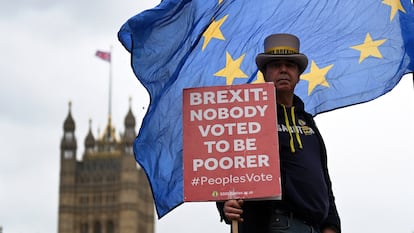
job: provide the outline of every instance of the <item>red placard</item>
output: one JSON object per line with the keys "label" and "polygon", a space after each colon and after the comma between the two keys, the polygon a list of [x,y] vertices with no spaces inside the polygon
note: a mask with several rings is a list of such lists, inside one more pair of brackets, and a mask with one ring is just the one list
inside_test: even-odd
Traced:
{"label": "red placard", "polygon": [[184,182],[184,201],[212,201],[232,199],[281,199],[280,171],[277,128],[275,92],[273,83],[262,83],[260,84],[247,84],[228,86],[218,86],[184,89],[183,94],[183,152]]}

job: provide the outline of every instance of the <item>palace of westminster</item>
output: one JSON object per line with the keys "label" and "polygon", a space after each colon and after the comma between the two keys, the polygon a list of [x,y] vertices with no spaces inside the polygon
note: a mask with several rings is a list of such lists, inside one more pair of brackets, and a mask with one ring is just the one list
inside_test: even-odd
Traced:
{"label": "palace of westminster", "polygon": [[133,152],[133,143],[136,136],[135,126],[136,122],[130,106],[124,121],[124,132],[117,135],[111,121],[111,115],[108,116],[108,123],[102,135],[94,136],[90,126],[89,131],[83,141],[85,149],[80,159],[77,159],[77,140],[75,136],[75,122],[71,112],[71,105],[69,102],[69,110],[63,125],[63,135],[60,146],[60,174],[59,197],[58,226],[58,233],[154,233],[154,207],[152,195],[145,173],[136,163]]}

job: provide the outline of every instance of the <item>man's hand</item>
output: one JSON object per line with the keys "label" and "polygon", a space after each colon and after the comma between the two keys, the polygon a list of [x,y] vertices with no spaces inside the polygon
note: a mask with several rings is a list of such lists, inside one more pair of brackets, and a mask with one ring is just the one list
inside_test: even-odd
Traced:
{"label": "man's hand", "polygon": [[242,206],[244,202],[242,201],[244,200],[227,200],[224,204],[223,210],[226,218],[231,221],[235,220],[241,222],[243,221],[243,218],[241,218],[241,214],[243,213]]}

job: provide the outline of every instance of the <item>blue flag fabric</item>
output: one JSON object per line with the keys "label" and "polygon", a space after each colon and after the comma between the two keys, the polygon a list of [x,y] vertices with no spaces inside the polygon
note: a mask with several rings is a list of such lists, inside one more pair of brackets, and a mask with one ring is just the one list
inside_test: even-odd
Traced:
{"label": "blue flag fabric", "polygon": [[134,145],[136,159],[145,171],[150,182],[159,219],[183,202],[182,129],[182,88],[218,85],[230,85],[263,81],[263,77],[258,71],[254,61],[257,54],[263,51],[263,42],[265,37],[274,33],[293,33],[301,39],[301,52],[308,56],[309,64],[296,88],[296,93],[304,100],[307,111],[315,115],[326,111],[372,100],[390,91],[399,81],[403,75],[414,71],[414,8],[410,0],[350,0],[346,1],[334,0],[313,1],[309,0],[262,0],[258,1],[242,0],[235,1],[225,0],[163,0],[157,7],[143,12],[131,18],[123,25],[118,34],[119,40],[132,55],[132,67],[136,76],[149,92],[151,102]]}

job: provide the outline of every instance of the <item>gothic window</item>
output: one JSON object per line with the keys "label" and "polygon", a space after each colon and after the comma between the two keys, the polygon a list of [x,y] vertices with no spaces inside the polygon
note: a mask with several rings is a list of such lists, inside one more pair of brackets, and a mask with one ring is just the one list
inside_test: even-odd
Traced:
{"label": "gothic window", "polygon": [[74,137],[74,133],[72,132],[65,132],[64,137],[67,141],[73,141]]}
{"label": "gothic window", "polygon": [[99,221],[95,221],[94,226],[94,228],[93,233],[102,233],[102,229],[101,224]]}
{"label": "gothic window", "polygon": [[110,193],[106,195],[106,202],[112,204],[116,201],[116,199],[115,194],[111,193]]}
{"label": "gothic window", "polygon": [[88,233],[88,224],[87,223],[83,223],[82,222],[81,227],[80,233]]}
{"label": "gothic window", "polygon": [[79,199],[79,203],[83,205],[87,205],[89,201],[89,200],[88,196],[81,196]]}
{"label": "gothic window", "polygon": [[127,129],[125,133],[125,136],[128,138],[135,138],[136,135],[135,134],[134,129]]}
{"label": "gothic window", "polygon": [[97,183],[101,183],[103,180],[102,175],[100,174],[96,175],[94,178],[94,182]]}
{"label": "gothic window", "polygon": [[99,195],[94,196],[93,201],[94,199],[94,204],[99,205],[101,204],[102,200],[102,199],[101,195],[97,194]]}
{"label": "gothic window", "polygon": [[107,232],[105,233],[114,233],[115,231],[115,229],[113,221],[109,220],[108,222],[107,220],[107,224],[106,226]]}
{"label": "gothic window", "polygon": [[129,146],[125,147],[125,153],[129,155],[132,155],[133,154],[133,150],[132,146]]}
{"label": "gothic window", "polygon": [[73,151],[71,150],[65,150],[64,153],[64,159],[72,159],[74,155]]}
{"label": "gothic window", "polygon": [[111,175],[109,175],[106,177],[106,181],[109,183],[111,183],[115,182],[115,177],[112,173]]}

